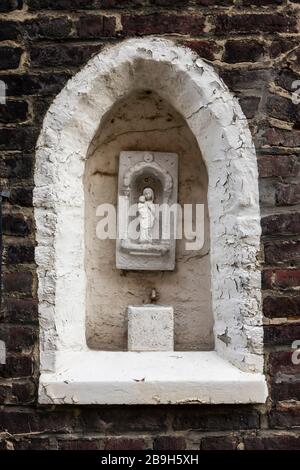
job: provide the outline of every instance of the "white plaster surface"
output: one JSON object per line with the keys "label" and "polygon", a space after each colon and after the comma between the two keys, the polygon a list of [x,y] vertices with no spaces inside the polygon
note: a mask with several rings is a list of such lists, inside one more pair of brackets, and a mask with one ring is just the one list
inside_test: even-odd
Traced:
{"label": "white plaster surface", "polygon": [[[228,403],[260,403],[265,401],[267,394],[267,387],[263,375],[258,373],[247,373],[241,371],[222,358],[215,352],[99,352],[91,351],[84,354],[67,354],[62,358],[58,357],[58,371],[54,374],[45,374],[41,375],[40,403],[48,404],[172,404],[207,403],[211,404]],[[99,374],[99,363],[101,367]]]}
{"label": "white plaster surface", "polygon": [[174,314],[172,306],[153,305],[136,306],[129,306],[127,310],[128,320],[128,351],[172,351],[174,348]]}
{"label": "white plaster surface", "polygon": [[[191,390],[187,383],[206,383],[202,394],[198,386],[199,401],[207,403],[262,402],[267,397],[263,375],[263,338],[260,283],[261,279],[257,258],[260,240],[260,221],[256,157],[247,122],[238,103],[211,67],[189,50],[163,38],[144,38],[128,40],[97,55],[66,86],[55,100],[46,116],[37,146],[34,199],[37,234],[36,261],[38,265],[41,363],[40,402],[121,403],[154,403],[157,395],[165,402],[177,402],[195,400],[195,389]],[[215,352],[186,352],[185,367],[179,373],[176,365],[170,377],[164,361],[166,353],[156,353],[155,371],[159,376],[153,375],[152,390],[141,389],[131,378],[128,397],[128,373],[122,383],[119,366],[126,363],[130,370],[141,372],[137,377],[140,381],[146,374],[144,353],[90,352],[87,346],[85,332],[86,306],[86,286],[84,228],[84,195],[83,174],[90,144],[102,120],[115,102],[139,87],[155,90],[183,116],[199,144],[209,177],[208,198],[210,225],[212,296],[214,319]],[[140,367],[134,367],[126,354],[138,354]],[[208,360],[207,371],[216,371],[203,378],[203,358]],[[84,359],[90,354],[95,355],[93,361]],[[70,394],[64,394],[68,386],[72,389]],[[222,366],[215,369],[215,359]],[[216,389],[217,376],[220,387]]]}

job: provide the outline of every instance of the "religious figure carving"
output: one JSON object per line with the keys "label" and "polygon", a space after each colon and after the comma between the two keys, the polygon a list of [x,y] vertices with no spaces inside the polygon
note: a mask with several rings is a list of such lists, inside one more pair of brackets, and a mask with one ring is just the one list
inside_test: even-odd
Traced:
{"label": "religious figure carving", "polygon": [[150,188],[145,188],[142,195],[139,198],[138,209],[140,225],[140,234],[139,239],[140,243],[152,243],[152,231],[154,226],[155,220],[155,214],[154,195],[154,191]]}

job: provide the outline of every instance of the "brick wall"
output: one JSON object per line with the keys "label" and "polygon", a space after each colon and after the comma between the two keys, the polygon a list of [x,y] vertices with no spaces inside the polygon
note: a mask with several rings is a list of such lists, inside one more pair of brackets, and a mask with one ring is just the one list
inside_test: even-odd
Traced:
{"label": "brick wall", "polygon": [[[0,105],[0,187],[12,189],[11,198],[3,207],[4,249],[2,306],[0,316],[0,339],[5,340],[8,350],[6,365],[0,365],[0,448],[9,449],[98,449],[138,449],[142,448],[169,449],[247,449],[300,448],[300,365],[293,365],[291,359],[291,343],[300,338],[300,298],[299,294],[300,228],[299,204],[300,106],[292,103],[291,96],[293,81],[300,80],[299,17],[299,0],[195,0],[191,1],[173,0],[0,0],[0,77],[7,85],[8,105]],[[92,55],[100,51],[108,43],[113,44],[123,38],[148,34],[165,35],[188,45],[215,66],[228,86],[238,97],[250,124],[258,154],[263,233],[262,250],[265,261],[263,275],[263,304],[265,319],[265,353],[270,392],[268,403],[262,406],[223,406],[63,407],[46,408],[37,406],[38,357],[37,283],[34,260],[35,233],[32,204],[34,149],[44,115],[50,103],[66,82]]]}

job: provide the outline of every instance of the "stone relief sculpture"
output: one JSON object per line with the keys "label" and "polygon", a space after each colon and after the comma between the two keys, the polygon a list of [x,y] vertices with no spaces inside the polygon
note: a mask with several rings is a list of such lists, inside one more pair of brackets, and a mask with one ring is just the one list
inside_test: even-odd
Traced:
{"label": "stone relief sculpture", "polygon": [[[168,220],[163,220],[160,211],[161,207],[171,206],[177,202],[178,166],[178,155],[171,153],[136,151],[126,151],[120,153],[118,195],[118,228],[119,235],[116,248],[116,264],[118,269],[147,270],[173,270],[175,266],[175,237],[171,237],[174,227],[174,221]],[[131,210],[136,208],[139,233],[137,238],[135,234],[136,225],[131,226],[133,214]]]}
{"label": "stone relief sculpture", "polygon": [[150,188],[145,188],[142,195],[139,198],[138,208],[140,224],[140,234],[139,241],[142,243],[152,243],[152,231],[154,226],[155,220],[155,213],[156,211],[154,203],[154,191]]}

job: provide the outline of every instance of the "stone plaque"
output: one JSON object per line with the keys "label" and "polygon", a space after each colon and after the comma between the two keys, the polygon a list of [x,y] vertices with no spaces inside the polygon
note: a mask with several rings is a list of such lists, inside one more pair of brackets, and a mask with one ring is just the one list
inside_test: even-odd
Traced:
{"label": "stone plaque", "polygon": [[176,231],[178,174],[178,154],[170,153],[139,151],[125,151],[120,153],[118,188],[118,235],[116,249],[116,264],[118,269],[133,270],[174,270],[175,266]]}

